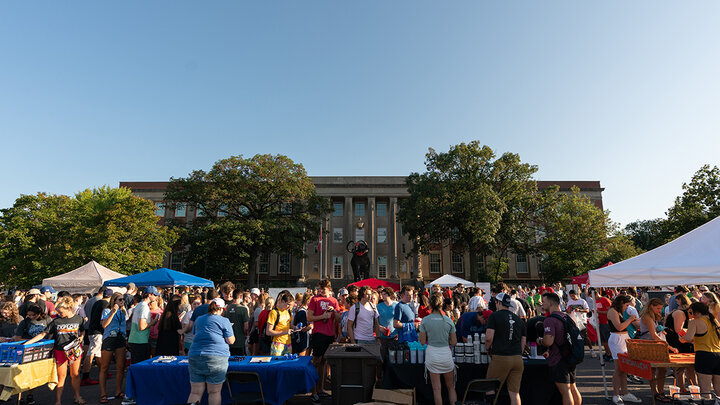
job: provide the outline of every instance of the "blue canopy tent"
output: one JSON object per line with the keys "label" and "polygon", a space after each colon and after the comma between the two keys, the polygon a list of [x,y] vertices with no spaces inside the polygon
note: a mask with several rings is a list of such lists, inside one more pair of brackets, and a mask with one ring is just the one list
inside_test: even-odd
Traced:
{"label": "blue canopy tent", "polygon": [[105,286],[115,286],[119,287],[124,286],[132,282],[137,286],[155,286],[164,287],[187,286],[210,287],[214,287],[214,283],[210,280],[184,273],[165,268],[161,268],[147,272],[106,281],[102,284]]}

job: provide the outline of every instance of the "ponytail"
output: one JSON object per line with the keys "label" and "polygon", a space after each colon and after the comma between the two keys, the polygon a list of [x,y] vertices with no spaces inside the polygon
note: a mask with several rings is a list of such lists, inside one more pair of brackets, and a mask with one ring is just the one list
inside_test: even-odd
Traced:
{"label": "ponytail", "polygon": [[208,307],[208,312],[210,313],[214,313],[218,311],[220,309],[217,303],[213,301],[211,301]]}

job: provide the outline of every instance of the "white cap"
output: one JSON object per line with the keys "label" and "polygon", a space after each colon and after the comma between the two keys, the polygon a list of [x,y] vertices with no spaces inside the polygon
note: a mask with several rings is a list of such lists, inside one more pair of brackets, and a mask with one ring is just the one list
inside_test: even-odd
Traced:
{"label": "white cap", "polygon": [[218,298],[213,299],[212,302],[215,302],[218,307],[221,308],[225,308],[226,306],[225,301],[221,298],[218,297]]}
{"label": "white cap", "polygon": [[258,295],[259,297],[260,293],[260,290],[257,288],[252,288],[250,292],[252,294]]}

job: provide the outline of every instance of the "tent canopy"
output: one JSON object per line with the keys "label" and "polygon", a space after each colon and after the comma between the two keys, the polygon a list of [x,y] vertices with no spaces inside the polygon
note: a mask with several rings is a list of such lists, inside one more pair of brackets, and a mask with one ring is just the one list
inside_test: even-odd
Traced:
{"label": "tent canopy", "polygon": [[455,276],[449,275],[444,275],[437,279],[430,282],[424,288],[428,288],[433,285],[437,285],[441,287],[454,287],[458,284],[462,284],[465,287],[473,287],[474,283]]}
{"label": "tent canopy", "polygon": [[594,270],[589,272],[590,285],[597,287],[654,286],[667,286],[695,284],[716,284],[720,278],[720,216],[668,243],[650,251],[602,269]]}
{"label": "tent canopy", "polygon": [[44,279],[41,286],[50,286],[59,291],[67,291],[72,294],[77,293],[85,294],[95,292],[102,286],[105,281],[125,277],[125,275],[111,270],[94,261],[90,262],[70,272],[49,278]]}
{"label": "tent canopy", "polygon": [[149,272],[141,273],[108,281],[102,285],[109,286],[124,286],[131,282],[138,286],[158,286],[162,287],[175,286],[187,286],[214,287],[214,283],[210,280],[184,273],[165,268],[160,268]]}
{"label": "tent canopy", "polygon": [[368,278],[360,281],[349,284],[350,285],[354,285],[360,287],[364,286],[368,286],[372,288],[372,289],[376,289],[380,286],[393,288],[396,291],[400,289],[400,285],[396,283],[391,282],[374,278]]}

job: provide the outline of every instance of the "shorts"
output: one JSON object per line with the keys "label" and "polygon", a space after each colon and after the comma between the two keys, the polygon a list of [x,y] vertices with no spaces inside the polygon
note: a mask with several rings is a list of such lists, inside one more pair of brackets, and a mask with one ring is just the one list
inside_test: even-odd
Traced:
{"label": "shorts", "polygon": [[517,393],[520,391],[521,384],[524,367],[523,361],[521,355],[509,356],[493,355],[487,371],[487,378],[499,379],[502,387],[503,382],[507,382],[507,391]]}
{"label": "shorts", "polygon": [[601,338],[603,343],[609,342],[610,334],[609,324],[600,324],[599,327],[600,334],[600,338]]}
{"label": "shorts", "polygon": [[89,342],[88,355],[96,357],[100,357],[103,343],[103,338],[102,334],[94,334],[89,336]]}
{"label": "shorts", "polygon": [[129,343],[129,346],[131,354],[131,363],[134,364],[150,359],[150,349],[148,343]]}
{"label": "shorts", "polygon": [[312,334],[311,339],[310,347],[312,348],[312,355],[315,357],[323,357],[328,348],[334,341],[334,337],[332,336],[325,335],[321,333]]}
{"label": "shorts", "polygon": [[627,333],[611,333],[608,341],[608,345],[610,349],[613,360],[618,360],[618,353],[627,353],[627,345],[626,341],[629,337]]}
{"label": "shorts", "polygon": [[285,344],[277,342],[272,342],[271,346],[270,355],[273,356],[281,356],[287,354],[292,354],[292,345],[290,344]]}
{"label": "shorts", "polygon": [[253,330],[250,335],[248,343],[251,344],[257,344],[259,341],[259,333],[257,329],[253,329]]}
{"label": "shorts", "polygon": [[551,380],[556,383],[569,384],[575,384],[576,380],[576,366],[570,366],[566,361],[561,359],[560,362],[553,366],[549,366]]}
{"label": "shorts", "polygon": [[720,375],[720,353],[716,352],[697,351],[695,355],[695,371],[702,374],[709,375]]}
{"label": "shorts", "polygon": [[[54,349],[54,353],[53,353],[56,363],[58,366],[64,364],[68,359],[66,354],[64,350],[60,350]],[[80,360],[75,360],[78,361]]]}
{"label": "shorts", "polygon": [[126,341],[123,335],[112,337],[108,337],[102,341],[102,351],[109,351],[113,352],[118,349],[125,348],[126,344]]}
{"label": "shorts", "polygon": [[225,380],[228,367],[228,356],[201,355],[189,357],[189,365],[190,383],[222,384]]}

